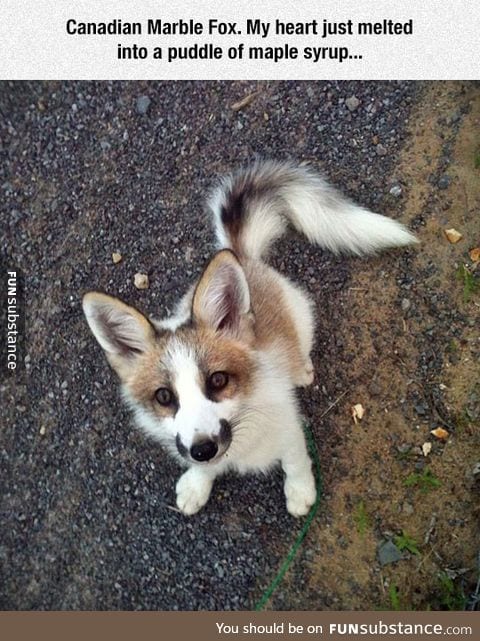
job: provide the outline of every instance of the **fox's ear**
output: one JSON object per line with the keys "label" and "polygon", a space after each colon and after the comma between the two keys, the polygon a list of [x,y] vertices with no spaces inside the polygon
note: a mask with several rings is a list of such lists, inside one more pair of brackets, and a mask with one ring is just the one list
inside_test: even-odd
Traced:
{"label": "fox's ear", "polygon": [[145,316],[136,310],[117,299],[97,292],[90,292],[83,297],[83,309],[90,328],[99,343],[105,351],[111,364],[118,371],[122,364],[148,349],[155,337],[155,329]]}
{"label": "fox's ear", "polygon": [[205,270],[198,283],[194,294],[192,308],[192,317],[198,324],[210,327],[216,330],[226,330],[232,333],[239,333],[242,328],[243,322],[250,311],[250,296],[248,284],[243,269],[234,253],[229,250],[222,250],[214,256]]}

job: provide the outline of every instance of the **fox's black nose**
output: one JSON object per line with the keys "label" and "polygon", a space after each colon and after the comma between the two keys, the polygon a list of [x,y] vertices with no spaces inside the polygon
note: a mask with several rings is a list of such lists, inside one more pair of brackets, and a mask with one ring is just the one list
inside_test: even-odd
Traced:
{"label": "fox's black nose", "polygon": [[203,461],[207,461],[213,458],[216,454],[218,450],[218,445],[214,441],[210,440],[206,440],[199,443],[194,444],[190,449],[190,453],[193,459],[200,462]]}

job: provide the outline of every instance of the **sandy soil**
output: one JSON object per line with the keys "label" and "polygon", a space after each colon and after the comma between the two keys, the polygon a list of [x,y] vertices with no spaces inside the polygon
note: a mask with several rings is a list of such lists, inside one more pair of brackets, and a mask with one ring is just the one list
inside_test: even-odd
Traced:
{"label": "sandy soil", "polygon": [[[461,265],[473,266],[468,251],[480,243],[480,173],[473,160],[479,148],[480,101],[476,90],[452,84],[430,86],[410,118],[409,136],[394,168],[393,177],[402,187],[401,220],[415,228],[421,245],[402,262],[395,258],[358,264],[339,302],[344,312],[344,325],[336,332],[341,341],[343,366],[334,367],[335,375],[343,384],[339,402],[322,431],[332,450],[322,456],[326,470],[328,499],[322,516],[311,536],[318,544],[319,557],[311,563],[308,585],[311,594],[326,596],[326,607],[337,609],[428,609],[458,609],[473,590],[478,577],[479,531],[479,493],[478,466],[480,451],[479,298],[473,294],[466,301],[458,272]],[[402,534],[414,540],[414,553],[404,551],[402,560],[381,567],[376,551],[383,540],[395,540]],[[407,486],[408,480],[429,470],[438,482],[438,487]],[[364,419],[356,425],[349,417],[350,407],[359,402],[367,409]],[[458,244],[450,244],[443,233],[446,228],[456,228],[464,236]],[[452,179],[448,191],[438,190],[438,177],[446,173]],[[449,433],[444,442],[430,433],[439,426]],[[458,127],[458,113],[463,107],[467,113]],[[431,452],[425,457],[421,447],[430,442]],[[315,608],[315,597],[307,604]]]}

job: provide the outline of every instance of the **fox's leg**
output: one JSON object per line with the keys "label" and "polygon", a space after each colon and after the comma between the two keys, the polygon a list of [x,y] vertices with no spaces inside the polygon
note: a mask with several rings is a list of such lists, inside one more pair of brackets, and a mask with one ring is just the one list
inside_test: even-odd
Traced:
{"label": "fox's leg", "polygon": [[308,355],[304,363],[304,369],[299,375],[294,382],[298,386],[302,387],[306,387],[312,384],[314,379],[314,369],[312,361]]}
{"label": "fox's leg", "polygon": [[182,475],[176,484],[177,506],[185,515],[192,515],[199,511],[208,501],[216,474],[209,469],[208,470],[202,467],[193,466]]}
{"label": "fox's leg", "polygon": [[296,517],[306,515],[316,499],[316,488],[315,479],[312,470],[312,463],[309,457],[300,418],[297,416],[297,421],[290,427],[289,436],[285,443],[284,450],[281,460],[282,467],[286,476],[284,485],[284,489],[287,502],[287,509],[289,513]]}

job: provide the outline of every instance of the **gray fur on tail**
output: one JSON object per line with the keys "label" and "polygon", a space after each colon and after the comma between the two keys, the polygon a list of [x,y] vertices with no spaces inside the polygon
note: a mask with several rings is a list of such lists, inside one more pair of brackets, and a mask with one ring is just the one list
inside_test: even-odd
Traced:
{"label": "gray fur on tail", "polygon": [[311,169],[288,162],[259,161],[246,168],[225,177],[211,195],[209,203],[214,219],[217,238],[220,248],[230,248],[240,256],[259,259],[265,256],[273,242],[285,233],[289,223],[312,242],[337,254],[342,252],[358,255],[372,254],[387,248],[408,245],[418,242],[414,235],[401,223],[375,213],[355,204],[330,185],[319,175]]}

